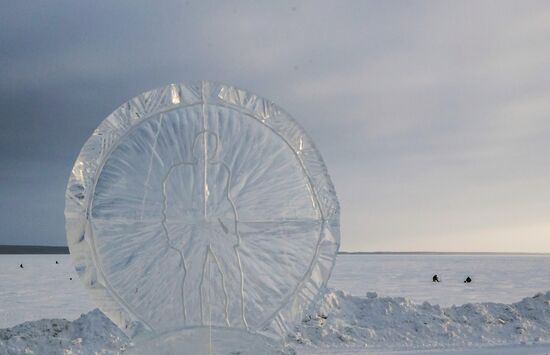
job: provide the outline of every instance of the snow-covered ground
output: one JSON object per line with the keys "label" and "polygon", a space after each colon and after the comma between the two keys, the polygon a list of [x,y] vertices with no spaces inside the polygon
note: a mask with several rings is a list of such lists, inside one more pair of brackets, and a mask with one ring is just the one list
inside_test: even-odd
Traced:
{"label": "snow-covered ground", "polygon": [[[488,302],[511,303],[536,294],[550,290],[550,256],[519,256],[438,255],[340,255],[329,284],[330,288],[342,290],[357,296],[364,296],[368,292],[377,292],[380,296],[403,297],[419,303],[426,301],[443,306],[459,305],[471,302]],[[47,318],[65,318],[71,320],[95,308],[89,297],[77,277],[68,255],[0,255],[0,328],[10,327],[25,321]],[[443,279],[440,284],[433,284],[430,279],[435,272]],[[469,274],[475,282],[466,285],[462,282]],[[22,262],[24,269],[18,268]]]}
{"label": "snow-covered ground", "polygon": [[[385,296],[402,297],[418,302],[426,301],[443,306],[458,305],[473,302],[488,302],[509,303],[516,302],[526,297],[550,290],[550,255],[531,256],[513,255],[339,255],[328,287],[346,291],[354,295],[365,295],[369,290]],[[433,285],[430,281],[433,274],[438,274],[443,283]],[[466,285],[462,282],[469,275],[474,279],[473,283]]]}
{"label": "snow-covered ground", "polygon": [[[384,354],[550,354],[550,293],[543,293],[550,290],[550,256],[466,256],[390,255],[340,255],[329,286],[335,289],[329,292],[315,311],[288,337],[300,354],[358,354],[368,352]],[[84,354],[100,350],[110,355],[128,341],[123,334],[94,307],[72,268],[68,255],[1,255],[0,260],[0,328],[12,328],[0,330],[0,354],[14,354],[27,348],[35,353],[63,353],[62,348]],[[443,282],[433,285],[430,277],[436,272]],[[462,280],[469,274],[475,282],[465,285]]]}
{"label": "snow-covered ground", "polygon": [[[0,255],[0,328],[10,327],[25,321],[36,320],[46,318],[65,318],[71,320],[78,318],[82,313],[86,313],[95,308],[72,266],[70,255]],[[19,268],[22,263],[24,268]],[[55,264],[56,260],[60,264]]]}
{"label": "snow-covered ground", "polygon": [[459,306],[443,307],[426,302],[419,304],[400,297],[380,297],[375,293],[370,293],[365,297],[356,297],[339,290],[332,290],[326,294],[316,311],[304,320],[289,337],[299,344],[321,348],[362,347],[366,345],[372,349],[417,349],[458,348],[518,344],[550,344],[550,292],[529,297],[512,304],[486,303],[467,304]]}

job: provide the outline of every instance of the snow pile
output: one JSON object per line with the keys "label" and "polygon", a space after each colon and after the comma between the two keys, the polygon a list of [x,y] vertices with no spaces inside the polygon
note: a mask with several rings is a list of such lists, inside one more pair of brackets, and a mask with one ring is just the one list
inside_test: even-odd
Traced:
{"label": "snow pile", "polygon": [[[368,293],[366,297],[353,296],[338,290],[329,290],[317,306],[313,316],[307,316],[289,337],[290,343],[325,348],[345,347],[354,348],[361,347],[393,349],[419,349],[519,344],[550,343],[550,292],[541,293],[513,304],[479,303],[444,308],[427,303],[417,304],[403,298],[380,297],[375,293]],[[9,329],[0,329],[0,354],[118,354],[128,345],[129,339],[97,309],[72,322],[61,319],[54,319],[26,322]]]}
{"label": "snow pile", "polygon": [[114,325],[100,310],[96,309],[71,322],[64,319],[45,319],[37,321],[25,322],[14,327],[6,329],[0,329],[0,354],[98,354],[118,354],[123,347],[128,343],[128,339],[116,325]]}
{"label": "snow pile", "polygon": [[444,308],[429,303],[417,304],[403,298],[378,297],[376,293],[367,293],[367,297],[357,297],[338,290],[329,290],[316,308],[314,315],[307,316],[289,337],[298,344],[311,345],[322,347],[347,346],[351,347],[366,346],[376,348],[410,349],[515,344],[550,343],[550,292],[541,293],[513,304],[483,303],[469,304]]}

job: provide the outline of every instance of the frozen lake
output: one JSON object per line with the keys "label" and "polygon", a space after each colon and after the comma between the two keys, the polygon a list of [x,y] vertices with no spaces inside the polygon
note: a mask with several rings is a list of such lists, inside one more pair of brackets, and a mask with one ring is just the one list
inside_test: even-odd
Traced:
{"label": "frozen lake", "polygon": [[[418,302],[426,301],[442,305],[461,304],[471,302],[490,302],[511,303],[540,292],[550,290],[550,256],[470,255],[339,255],[329,286],[349,292],[356,295],[364,295],[368,291],[376,292],[380,295],[405,297]],[[0,328],[10,327],[25,321],[46,318],[62,318],[73,319],[95,308],[75,273],[68,255],[0,255]],[[430,280],[434,273],[440,275],[442,282],[434,285]],[[466,285],[462,281],[469,275],[474,279],[473,283]],[[18,267],[23,262],[24,269]]]}
{"label": "frozen lake", "polygon": [[[92,304],[88,294],[80,282],[72,265],[70,255],[0,255],[0,328],[10,327],[28,320],[36,320],[44,318],[61,318],[74,319],[96,307]],[[24,268],[20,269],[19,264],[23,264]],[[56,260],[60,264],[55,264]]]}
{"label": "frozen lake", "polygon": [[[355,294],[364,296],[370,290],[384,296],[403,297],[419,302],[426,301],[444,306],[457,305],[474,302],[512,303],[526,297],[550,290],[550,255],[402,255],[339,255],[328,286]],[[442,283],[431,283],[433,274],[439,275]],[[468,275],[474,281],[468,285],[463,282]]]}

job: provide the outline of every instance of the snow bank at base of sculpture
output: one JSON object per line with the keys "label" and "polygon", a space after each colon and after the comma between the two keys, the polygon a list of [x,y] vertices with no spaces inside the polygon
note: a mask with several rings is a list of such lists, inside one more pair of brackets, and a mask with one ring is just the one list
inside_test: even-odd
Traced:
{"label": "snow bank at base of sculpture", "polygon": [[202,327],[195,329],[190,329],[182,331],[174,332],[158,336],[152,339],[137,339],[133,340],[134,346],[128,348],[124,354],[133,355],[148,355],[157,353],[166,354],[180,354],[184,355],[209,354],[225,354],[256,355],[260,354],[269,355],[280,355],[283,345],[265,337],[236,329],[220,328],[211,328]]}
{"label": "snow bank at base of sculpture", "polygon": [[296,343],[321,347],[340,346],[367,346],[377,348],[397,348],[410,349],[460,347],[491,345],[550,343],[550,292],[540,293],[512,304],[490,303],[472,303],[458,306],[442,307],[426,302],[419,304],[401,297],[378,297],[376,293],[370,293],[365,297],[358,297],[339,290],[330,290],[317,308],[317,313],[308,316],[290,336]]}
{"label": "snow bank at base of sculpture", "polygon": [[[228,354],[219,351],[219,347],[234,349],[231,353],[246,355],[269,354],[287,354],[278,350],[281,346],[264,337],[252,336],[248,333],[230,330],[212,329],[212,352],[210,352],[210,336],[209,329],[202,328],[194,332],[189,331],[181,333],[169,334],[147,341],[143,339],[131,340],[97,308],[73,321],[69,321],[65,319],[44,319],[36,321],[25,322],[10,328],[0,329],[0,355],[9,354],[72,354],[86,355],[91,354],[103,355],[126,354],[132,355],[169,354]],[[190,341],[184,337],[193,337],[193,341]],[[182,341],[186,342],[184,347],[180,346]],[[291,348],[289,354],[293,353]]]}
{"label": "snow bank at base of sculpture", "polygon": [[[550,343],[550,292],[529,297],[512,304],[488,303],[478,303],[449,307],[443,307],[426,303],[418,304],[399,297],[379,297],[373,294],[368,297],[355,297],[338,290],[331,290],[325,296],[316,313],[309,315],[288,337],[290,344],[287,353],[292,354],[291,347],[329,349],[331,354],[338,354],[341,349],[367,348],[372,349],[421,349],[488,346],[520,344],[541,344]],[[105,355],[118,354],[120,350],[128,348],[129,340],[112,322],[97,309],[72,322],[57,319],[26,322],[11,328],[0,330],[0,354],[36,353],[41,354],[88,354],[93,353]]]}
{"label": "snow bank at base of sculpture", "polygon": [[106,355],[119,354],[121,349],[125,349],[129,341],[126,335],[102,313],[98,308],[86,314],[82,314],[78,319],[71,321],[64,319],[47,319],[25,322],[10,328],[0,329],[0,354],[95,354]]}

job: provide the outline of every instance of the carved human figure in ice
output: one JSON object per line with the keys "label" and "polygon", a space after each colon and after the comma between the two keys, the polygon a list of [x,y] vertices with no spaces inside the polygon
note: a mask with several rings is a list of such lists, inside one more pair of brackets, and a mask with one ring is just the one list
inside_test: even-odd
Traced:
{"label": "carved human figure in ice", "polygon": [[[212,324],[212,317],[210,303],[213,297],[222,303],[223,315],[219,315],[227,326],[248,328],[244,312],[243,285],[243,273],[239,253],[240,236],[238,229],[238,216],[235,204],[230,196],[231,170],[223,161],[217,160],[219,139],[217,135],[210,131],[202,131],[195,138],[193,146],[193,161],[176,163],[170,167],[163,183],[163,218],[162,225],[170,247],[180,254],[183,274],[182,295],[183,316],[187,326]],[[213,268],[221,277],[219,291],[214,296],[211,292],[212,284],[211,274]]]}

